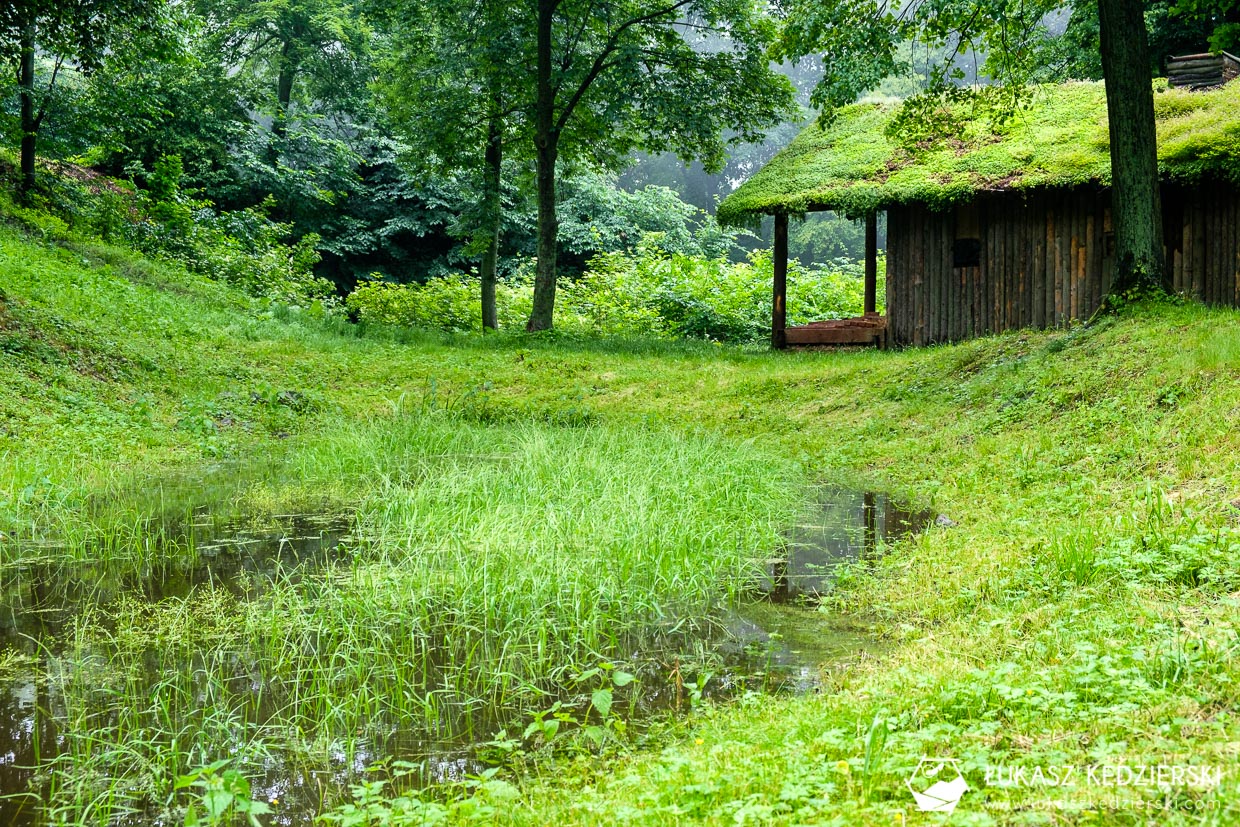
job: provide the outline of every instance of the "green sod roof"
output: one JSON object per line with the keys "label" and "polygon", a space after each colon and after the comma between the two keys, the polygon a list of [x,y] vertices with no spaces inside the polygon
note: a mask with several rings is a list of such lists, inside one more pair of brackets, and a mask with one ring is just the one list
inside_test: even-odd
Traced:
{"label": "green sod roof", "polygon": [[[1037,88],[1031,105],[999,132],[993,131],[988,123],[974,122],[964,138],[909,152],[884,133],[900,103],[860,103],[844,108],[828,129],[813,124],[719,205],[718,216],[723,223],[749,223],[763,214],[834,210],[856,218],[872,209],[916,201],[940,208],[982,192],[1111,183],[1107,120],[1103,84],[1081,82]],[[1240,183],[1240,80],[1214,90],[1194,92],[1166,88],[1165,81],[1156,81],[1155,94],[1160,168],[1165,178],[1189,183],[1208,176]]]}

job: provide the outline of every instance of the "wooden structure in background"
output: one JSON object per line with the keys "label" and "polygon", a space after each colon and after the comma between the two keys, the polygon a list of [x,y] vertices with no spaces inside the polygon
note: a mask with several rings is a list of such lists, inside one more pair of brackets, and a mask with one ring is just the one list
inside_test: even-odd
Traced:
{"label": "wooden structure in background", "polygon": [[789,346],[868,345],[886,346],[887,319],[876,312],[877,288],[877,213],[871,213],[866,217],[865,240],[864,306],[862,317],[821,321],[790,328],[786,326],[787,273],[788,257],[788,216],[783,212],[774,215],[772,330],[772,346],[777,349]]}
{"label": "wooden structure in background", "polygon": [[1191,188],[1164,185],[1162,193],[1169,290],[1209,304],[1240,306],[1240,191],[1232,184],[1206,183]]}
{"label": "wooden structure in background", "polygon": [[[1112,219],[1105,91],[1100,84],[1075,83],[1045,88],[1045,96],[1007,131],[978,142],[936,147],[911,155],[886,134],[898,106],[879,102],[855,103],[828,128],[811,127],[719,205],[719,216],[732,222],[775,216],[773,346],[840,344],[927,345],[1024,328],[1054,327],[1091,317],[1110,293],[1116,267]],[[1240,75],[1240,60],[1227,54],[1172,57],[1167,64],[1175,90],[1165,90],[1159,120],[1166,289],[1208,304],[1240,307],[1240,144],[1233,138],[1240,127],[1240,84],[1226,82]],[[864,316],[786,328],[788,216],[828,209],[867,220]],[[876,315],[876,226],[878,210],[887,212],[886,316]]]}
{"label": "wooden structure in background", "polygon": [[[893,343],[918,345],[957,340],[1019,328],[1056,326],[1092,315],[1110,291],[1114,267],[1114,243],[1109,190],[1088,186],[1070,190],[988,193],[941,213],[920,205],[895,206],[888,209],[887,287],[888,329]],[[1206,183],[1193,187],[1163,186],[1163,202],[1168,288],[1206,303],[1240,305],[1240,191],[1228,184]]]}
{"label": "wooden structure in background", "polygon": [[972,201],[939,213],[920,205],[905,205],[888,209],[888,319],[892,340],[901,344],[924,345],[1024,327],[1047,327],[1090,316],[1110,290],[1114,247],[1108,196],[1094,187],[1059,192],[982,194]]}
{"label": "wooden structure in background", "polygon": [[1206,53],[1169,57],[1166,65],[1169,84],[1176,87],[1183,87],[1194,90],[1220,86],[1240,76],[1240,60],[1225,51],[1218,54]]}

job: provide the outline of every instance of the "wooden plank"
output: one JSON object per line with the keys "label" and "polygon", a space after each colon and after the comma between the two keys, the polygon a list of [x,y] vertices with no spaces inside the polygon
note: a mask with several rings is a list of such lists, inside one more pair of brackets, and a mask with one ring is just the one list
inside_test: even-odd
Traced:
{"label": "wooden plank", "polygon": [[882,337],[885,327],[835,328],[795,327],[786,329],[787,345],[865,345],[877,343]]}
{"label": "wooden plank", "polygon": [[1231,263],[1233,290],[1233,305],[1240,308],[1240,194],[1229,193],[1233,211],[1233,234],[1232,248],[1229,256]]}
{"label": "wooden plank", "polygon": [[1205,250],[1206,228],[1204,207],[1199,195],[1192,198],[1193,224],[1193,236],[1192,263],[1193,283],[1192,294],[1194,298],[1200,301],[1205,301]]}
{"label": "wooden plank", "polygon": [[1073,198],[1071,203],[1073,211],[1070,226],[1069,242],[1067,315],[1069,319],[1077,318],[1079,306],[1078,280],[1076,270],[1076,266],[1080,245],[1079,231],[1080,219],[1077,199]]}
{"label": "wooden plank", "polygon": [[1240,306],[1240,269],[1237,265],[1237,258],[1240,252],[1240,201],[1233,192],[1228,191],[1223,194],[1228,205],[1229,225],[1229,241],[1224,256],[1226,270],[1227,290],[1231,306]]}
{"label": "wooden plank", "polygon": [[1026,326],[1035,326],[1035,319],[1040,318],[1040,314],[1038,304],[1041,300],[1041,292],[1037,290],[1036,265],[1037,252],[1044,230],[1039,202],[1035,196],[1025,200],[1022,224],[1024,259],[1022,271],[1025,285],[1025,306],[1023,317]]}
{"label": "wooden plank", "polygon": [[1215,266],[1214,280],[1215,284],[1215,301],[1221,305],[1230,305],[1232,301],[1232,293],[1229,262],[1229,256],[1231,241],[1231,229],[1230,200],[1221,188],[1215,186],[1213,196],[1214,209],[1218,212],[1218,234],[1216,239]]}
{"label": "wooden plank", "polygon": [[1058,325],[1061,316],[1060,309],[1062,305],[1062,285],[1059,274],[1059,265],[1061,254],[1060,233],[1061,229],[1059,205],[1053,201],[1048,211],[1047,228],[1048,248],[1047,252],[1048,306],[1048,325]]}
{"label": "wooden plank", "polygon": [[908,245],[908,269],[903,287],[904,299],[904,310],[902,316],[904,331],[904,343],[910,344],[914,343],[916,332],[916,310],[914,284],[918,270],[920,257],[919,250],[920,239],[916,211],[914,207],[906,207],[903,213],[906,224],[906,241]]}
{"label": "wooden plank", "polygon": [[1216,251],[1214,257],[1214,268],[1215,302],[1221,305],[1230,305],[1232,298],[1229,261],[1231,223],[1229,205],[1230,200],[1223,189],[1216,185],[1213,189],[1213,206],[1218,215],[1218,233],[1215,239]]}
{"label": "wooden plank", "polygon": [[1180,280],[1177,292],[1183,295],[1191,295],[1192,286],[1191,263],[1192,230],[1188,203],[1186,198],[1180,209],[1181,228],[1180,226],[1181,241],[1179,253],[1180,264],[1179,269]]}
{"label": "wooden plank", "polygon": [[1100,307],[1105,293],[1104,288],[1104,205],[1100,194],[1095,196],[1094,203],[1095,231],[1092,237],[1094,248],[1092,255],[1094,271],[1093,305],[1091,313]]}
{"label": "wooden plank", "polygon": [[1218,229],[1217,222],[1217,213],[1208,187],[1199,186],[1198,190],[1202,201],[1204,234],[1203,241],[1203,265],[1202,269],[1203,289],[1203,299],[1208,304],[1213,304],[1215,300],[1215,265],[1214,258],[1218,246],[1216,242]]}
{"label": "wooden plank", "polygon": [[1234,209],[1233,200],[1225,189],[1219,188],[1217,192],[1217,203],[1221,213],[1221,229],[1219,263],[1219,303],[1230,306],[1234,304],[1234,274],[1232,266],[1235,232]]}
{"label": "wooden plank", "polygon": [[877,279],[877,211],[871,211],[866,215],[865,227],[864,313],[876,313]]}
{"label": "wooden plank", "polygon": [[940,292],[942,304],[939,310],[939,341],[951,341],[951,327],[950,323],[952,306],[955,300],[955,292],[951,285],[955,283],[956,269],[952,260],[952,242],[955,238],[955,228],[952,224],[950,214],[945,212],[939,224],[939,272],[942,277],[942,288]]}
{"label": "wooden plank", "polygon": [[1193,252],[1196,229],[1194,223],[1193,201],[1191,196],[1186,196],[1183,213],[1184,217],[1183,254],[1184,264],[1184,295],[1191,297],[1195,296],[1194,290],[1195,278],[1194,271],[1195,261]]}
{"label": "wooden plank", "polygon": [[939,213],[928,211],[926,215],[926,240],[927,248],[925,326],[925,340],[927,344],[937,340],[937,315],[941,302],[940,234],[939,229]]}
{"label": "wooden plank", "polygon": [[899,268],[899,243],[892,230],[892,211],[887,210],[887,276],[884,280],[883,291],[883,304],[887,306],[887,312],[888,316],[892,315],[892,308],[894,304],[894,287],[895,279],[892,273]]}
{"label": "wooden plank", "polygon": [[772,316],[772,325],[771,340],[773,348],[780,349],[786,347],[786,308],[788,253],[788,216],[784,214],[775,214],[774,219]]}
{"label": "wooden plank", "polygon": [[886,307],[889,329],[889,343],[896,344],[900,327],[899,314],[903,308],[901,285],[907,273],[906,257],[907,245],[906,226],[902,220],[900,208],[887,209],[887,224]]}
{"label": "wooden plank", "polygon": [[1022,253],[1024,232],[1023,197],[1013,197],[1010,206],[1010,225],[1008,239],[1007,261],[1010,275],[1007,302],[1007,324],[1010,330],[1021,328],[1023,298],[1022,291]]}
{"label": "wooden plank", "polygon": [[952,257],[954,230],[950,213],[942,212],[938,224],[939,250],[938,266],[940,285],[940,304],[937,310],[937,341],[945,341],[950,339],[948,328],[948,317],[955,297],[951,289],[954,273]]}
{"label": "wooden plank", "polygon": [[1097,307],[1100,300],[1101,276],[1101,267],[1100,246],[1098,239],[1100,222],[1092,203],[1087,219],[1086,238],[1087,242],[1086,257],[1086,276],[1088,301],[1081,314],[1087,318],[1091,315]]}
{"label": "wooden plank", "polygon": [[1005,265],[1007,269],[1008,277],[1006,282],[1007,292],[1004,296],[1003,323],[1010,330],[1017,330],[1021,323],[1021,271],[1019,260],[1021,256],[1021,198],[1014,196],[1008,199],[1008,224],[1007,243],[1004,249]]}
{"label": "wooden plank", "polygon": [[916,263],[913,282],[913,300],[912,305],[914,310],[913,327],[913,341],[916,346],[925,345],[925,275],[927,263],[926,242],[926,211],[924,207],[914,206],[914,221],[916,229],[915,242],[915,257]]}
{"label": "wooden plank", "polygon": [[1218,305],[1229,303],[1223,296],[1223,249],[1226,244],[1225,235],[1226,229],[1225,216],[1218,186],[1211,186],[1209,190],[1209,206],[1215,230],[1207,237],[1210,250],[1209,272],[1211,303]]}
{"label": "wooden plank", "polygon": [[1072,254],[1071,245],[1074,211],[1069,193],[1064,193],[1062,200],[1063,213],[1059,237],[1060,254],[1059,271],[1059,277],[1061,285],[1062,296],[1059,323],[1066,323],[1071,317],[1071,268]]}
{"label": "wooden plank", "polygon": [[981,202],[986,209],[979,210],[980,236],[982,243],[979,255],[976,307],[975,335],[983,335],[990,331],[989,311],[990,281],[989,257],[994,223],[990,208],[990,200]]}
{"label": "wooden plank", "polygon": [[1045,277],[1047,214],[1045,199],[1039,195],[1033,202],[1033,212],[1029,231],[1033,234],[1032,245],[1031,281],[1033,301],[1031,324],[1037,328],[1045,327],[1046,282]]}
{"label": "wooden plank", "polygon": [[916,238],[914,217],[912,208],[904,206],[901,210],[901,218],[904,227],[905,261],[905,273],[900,289],[902,300],[901,323],[903,337],[900,344],[912,344],[914,332],[913,319],[913,300],[912,287],[916,266]]}
{"label": "wooden plank", "polygon": [[1220,303],[1227,305],[1234,305],[1234,291],[1233,250],[1235,243],[1235,220],[1234,201],[1227,189],[1220,187],[1218,191],[1217,200],[1222,213],[1222,232],[1221,247],[1219,259],[1220,263]]}
{"label": "wooden plank", "polygon": [[1035,264],[1037,242],[1041,235],[1041,227],[1038,220],[1039,214],[1036,208],[1037,198],[1030,197],[1025,199],[1022,211],[1021,231],[1023,256],[1022,265],[1023,303],[1022,320],[1025,327],[1033,326],[1040,295],[1036,289]]}
{"label": "wooden plank", "polygon": [[999,292],[998,281],[1001,276],[1001,269],[998,265],[999,238],[1003,224],[998,207],[999,197],[989,198],[987,212],[987,233],[984,265],[986,269],[985,278],[985,294],[983,298],[984,333],[997,333],[997,322],[995,309],[997,305]]}
{"label": "wooden plank", "polygon": [[963,266],[953,270],[953,280],[956,299],[954,306],[950,335],[953,341],[957,341],[967,337],[967,328],[966,321],[969,311],[968,300],[967,277],[968,267]]}
{"label": "wooden plank", "polygon": [[939,239],[939,283],[939,306],[935,306],[935,341],[947,341],[947,311],[951,305],[951,252],[952,230],[950,214],[942,211],[939,215],[939,225],[935,234]]}
{"label": "wooden plank", "polygon": [[994,272],[995,296],[993,323],[994,332],[1006,331],[1006,301],[1008,270],[1006,257],[1009,222],[1007,214],[1007,196],[1001,196],[996,199],[995,210],[998,220],[995,237],[996,241]]}
{"label": "wooden plank", "polygon": [[1078,248],[1076,269],[1078,285],[1078,300],[1076,318],[1082,319],[1087,317],[1086,308],[1088,304],[1088,232],[1089,218],[1087,204],[1082,203],[1078,224],[1081,242]]}

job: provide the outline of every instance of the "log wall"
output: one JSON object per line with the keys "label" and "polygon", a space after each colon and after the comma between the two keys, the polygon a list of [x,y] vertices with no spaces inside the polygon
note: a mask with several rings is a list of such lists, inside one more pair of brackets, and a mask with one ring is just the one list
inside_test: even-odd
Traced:
{"label": "log wall", "polygon": [[[1088,187],[1075,190],[981,195],[975,202],[937,213],[919,205],[893,207],[888,210],[887,317],[891,343],[918,346],[1025,327],[1048,327],[1091,316],[1111,288],[1114,246],[1108,192]],[[1189,190],[1164,189],[1164,215],[1169,279],[1174,290],[1209,303],[1240,305],[1240,193],[1230,186],[1205,185]],[[976,261],[966,255],[972,238]]]}

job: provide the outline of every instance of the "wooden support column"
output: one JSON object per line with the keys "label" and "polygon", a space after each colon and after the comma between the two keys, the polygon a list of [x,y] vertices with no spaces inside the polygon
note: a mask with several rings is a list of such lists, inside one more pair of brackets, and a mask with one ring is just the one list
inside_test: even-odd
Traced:
{"label": "wooden support column", "polygon": [[786,347],[786,308],[788,253],[788,216],[784,214],[774,214],[774,221],[772,330],[771,335],[772,348],[779,349]]}
{"label": "wooden support column", "polygon": [[876,313],[877,277],[877,214],[875,210],[866,215],[865,238],[864,306],[864,314]]}

